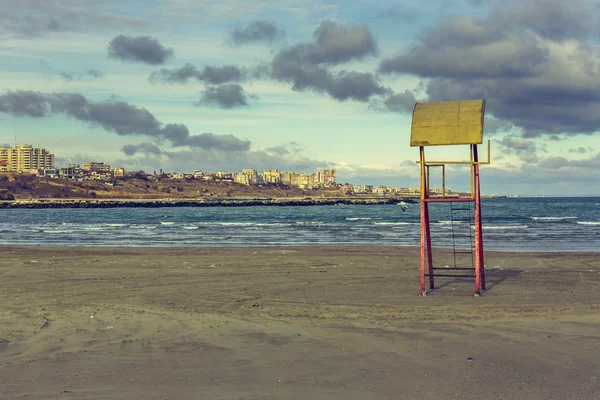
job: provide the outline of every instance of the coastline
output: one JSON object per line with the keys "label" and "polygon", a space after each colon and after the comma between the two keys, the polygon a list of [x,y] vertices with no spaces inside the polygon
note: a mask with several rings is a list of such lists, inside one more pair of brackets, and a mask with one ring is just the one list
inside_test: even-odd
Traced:
{"label": "coastline", "polygon": [[408,203],[416,203],[414,198],[378,198],[374,197],[366,198],[343,198],[329,197],[317,198],[305,197],[303,198],[223,198],[209,199],[205,198],[195,199],[174,199],[170,198],[162,199],[86,199],[22,199],[7,201],[0,201],[0,209],[21,208],[30,208],[34,209],[45,208],[108,208],[141,207],[151,208],[166,207],[236,207],[259,206],[300,206],[333,205],[376,205]]}
{"label": "coastline", "polygon": [[[218,399],[248,398],[253,399],[350,399],[419,398],[478,399],[492,393],[494,398],[556,399],[595,399],[599,389],[600,370],[594,351],[600,319],[600,267],[598,253],[532,253],[486,252],[488,290],[479,298],[473,297],[473,279],[439,278],[437,289],[418,297],[419,248],[365,246],[148,248],[120,247],[35,247],[1,246],[0,289],[0,363],[6,367],[0,375],[0,389],[6,398],[90,398],[123,399],[135,397],[172,399],[204,397]],[[436,262],[443,266],[452,253],[436,254]]]}

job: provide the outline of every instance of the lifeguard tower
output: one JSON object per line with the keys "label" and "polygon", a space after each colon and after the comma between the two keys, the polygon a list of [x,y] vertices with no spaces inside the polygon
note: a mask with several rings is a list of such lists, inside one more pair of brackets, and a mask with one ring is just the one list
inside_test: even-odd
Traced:
{"label": "lifeguard tower", "polygon": [[[479,295],[485,288],[484,258],[482,232],[480,187],[479,164],[490,164],[489,155],[490,146],[488,140],[488,160],[484,162],[479,161],[477,144],[482,144],[485,108],[485,100],[461,100],[457,101],[416,103],[413,113],[410,145],[414,147],[418,146],[420,151],[421,183],[420,210],[421,227],[420,240],[420,294],[426,295],[426,281],[424,277],[429,276],[429,289],[435,289],[434,271],[442,268],[434,268],[433,262],[429,212],[429,204],[434,203],[461,203],[474,205],[474,214],[470,219],[469,234],[472,226],[474,233],[469,250],[461,250],[471,254],[471,268],[456,268],[456,248],[453,248],[455,263],[454,269],[467,269],[474,270],[475,286],[475,294]],[[470,197],[453,197],[447,196],[445,185],[445,169],[448,164],[463,164],[470,165]],[[427,161],[425,155],[425,146],[447,146],[450,145],[469,145],[470,161]],[[431,167],[440,167],[442,172],[442,187],[441,194],[430,196],[429,180]],[[439,274],[436,276],[453,276],[446,274]],[[426,271],[426,258],[428,266]]]}

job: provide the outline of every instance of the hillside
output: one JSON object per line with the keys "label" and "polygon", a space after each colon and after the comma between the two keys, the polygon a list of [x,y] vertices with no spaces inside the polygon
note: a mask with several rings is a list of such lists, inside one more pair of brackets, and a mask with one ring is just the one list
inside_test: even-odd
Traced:
{"label": "hillside", "polygon": [[78,181],[63,179],[40,178],[27,174],[2,173],[0,177],[0,196],[11,196],[15,199],[60,198],[138,199],[161,199],[165,198],[186,199],[209,198],[245,198],[266,197],[279,198],[308,196],[313,197],[319,196],[330,197],[345,197],[338,189],[305,190],[293,187],[271,185],[255,186],[248,186],[232,182],[225,182],[203,181],[195,179],[187,180],[175,180],[164,178],[156,180],[150,180],[138,177],[127,177],[118,179],[114,187],[98,181]]}

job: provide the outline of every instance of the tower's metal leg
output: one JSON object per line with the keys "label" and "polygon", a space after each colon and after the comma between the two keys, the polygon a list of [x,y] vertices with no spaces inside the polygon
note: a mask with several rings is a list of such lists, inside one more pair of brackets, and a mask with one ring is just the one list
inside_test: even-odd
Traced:
{"label": "tower's metal leg", "polygon": [[478,159],[477,145],[473,145],[473,160],[475,163],[473,167],[474,183],[474,209],[475,244],[475,290],[476,294],[480,294],[481,290],[485,290],[485,282],[484,259],[482,232],[481,209],[480,182],[479,170]]}

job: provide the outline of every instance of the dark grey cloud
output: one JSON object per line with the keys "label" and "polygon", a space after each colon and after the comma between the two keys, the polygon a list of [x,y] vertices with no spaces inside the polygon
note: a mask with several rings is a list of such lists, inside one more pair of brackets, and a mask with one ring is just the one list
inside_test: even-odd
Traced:
{"label": "dark grey cloud", "polygon": [[302,151],[300,144],[294,141],[289,141],[277,146],[270,147],[263,150],[270,154],[278,156],[283,156],[293,154],[300,154]]}
{"label": "dark grey cloud", "polygon": [[161,69],[151,74],[149,78],[149,82],[178,83],[187,83],[190,79],[194,79],[214,85],[235,81],[239,81],[245,78],[248,74],[248,72],[232,65],[227,65],[219,67],[207,66],[200,70],[191,64],[187,63],[183,67],[171,69]]}
{"label": "dark grey cloud", "polygon": [[288,59],[286,53],[281,53],[275,56],[271,65],[273,78],[280,81],[292,83],[292,90],[298,91],[311,90],[318,92],[323,92],[338,100],[344,100],[351,99],[361,101],[368,101],[373,95],[388,94],[390,90],[379,84],[377,79],[372,73],[349,71],[331,72],[326,68],[316,65],[298,63],[292,59]]}
{"label": "dark grey cloud", "polygon": [[130,156],[134,155],[139,152],[143,153],[147,155],[151,154],[156,155],[161,155],[162,151],[160,147],[153,143],[146,142],[138,144],[132,144],[124,145],[121,150],[125,155]]}
{"label": "dark grey cloud", "polygon": [[26,116],[39,118],[55,114],[63,114],[73,118],[121,135],[138,135],[151,137],[158,141],[167,140],[174,146],[188,146],[193,148],[200,147],[206,150],[239,151],[249,150],[250,143],[231,135],[215,135],[211,133],[204,133],[200,135],[191,135],[187,127],[182,124],[163,124],[147,109],[134,106],[126,102],[113,99],[102,102],[96,102],[90,101],[80,94],[74,93],[57,93],[45,94],[38,92],[23,90],[19,91],[8,91],[0,96],[0,113],[4,113],[17,116]]}
{"label": "dark grey cloud", "polygon": [[348,27],[332,21],[325,20],[316,28],[313,35],[314,39],[313,43],[301,43],[279,53],[279,56],[288,60],[315,65],[318,64],[326,64],[335,65],[354,60],[359,60],[368,56],[375,56],[379,52],[377,44],[370,31],[369,27],[365,24],[355,25]]}
{"label": "dark grey cloud", "polygon": [[378,54],[377,44],[373,38],[367,25],[356,25],[348,27],[336,23],[332,21],[322,21],[314,32],[314,41],[310,43],[300,43],[279,52],[275,55],[270,65],[270,77],[279,81],[292,83],[292,90],[299,91],[310,90],[329,94],[333,98],[342,101],[350,99],[361,101],[367,101],[374,95],[380,95],[390,93],[389,89],[380,85],[376,76],[370,73],[344,70],[336,71],[331,71],[329,67],[346,62]]}
{"label": "dark grey cloud", "polygon": [[[94,7],[82,7],[80,1],[66,0],[30,0],[24,1],[0,0],[0,34],[13,34],[27,36],[34,36],[53,32],[76,31],[107,31],[124,28],[131,29],[140,28],[151,24],[149,19],[138,17],[132,17],[111,12],[104,8],[100,10]],[[120,3],[117,1],[103,0],[104,3]]]}
{"label": "dark grey cloud", "polygon": [[600,122],[600,61],[588,40],[598,15],[594,13],[589,2],[577,0],[568,3],[557,0],[523,0],[503,2],[485,17],[467,16],[451,17],[426,30],[417,42],[400,54],[382,61],[379,70],[385,74],[409,74],[424,78],[424,88],[430,101],[485,98],[487,113],[520,129],[523,137],[530,138],[545,135],[596,133]]}
{"label": "dark grey cloud", "polygon": [[382,111],[388,111],[400,113],[412,113],[417,100],[413,92],[407,89],[401,93],[392,94],[385,99],[381,101],[375,101],[370,104],[370,108],[375,110]]}
{"label": "dark grey cloud", "polygon": [[252,22],[246,27],[242,29],[238,26],[231,31],[229,39],[232,45],[240,45],[252,42],[265,42],[270,44],[285,37],[285,32],[277,26],[274,22],[263,20],[257,20]]}
{"label": "dark grey cloud", "polygon": [[200,99],[196,105],[205,105],[214,106],[225,109],[230,109],[248,106],[248,98],[257,98],[253,95],[248,95],[240,85],[231,83],[210,87],[209,87],[203,91]]}
{"label": "dark grey cloud", "polygon": [[107,48],[109,58],[119,59],[123,61],[127,61],[140,62],[153,65],[164,64],[168,58],[172,57],[174,53],[173,48],[167,48],[161,44],[157,39],[149,36],[144,36],[132,37],[123,35],[119,35],[111,40]]}
{"label": "dark grey cloud", "polygon": [[494,118],[486,114],[484,124],[484,133],[493,135],[499,133],[505,133],[511,131],[515,128],[510,122]]}

